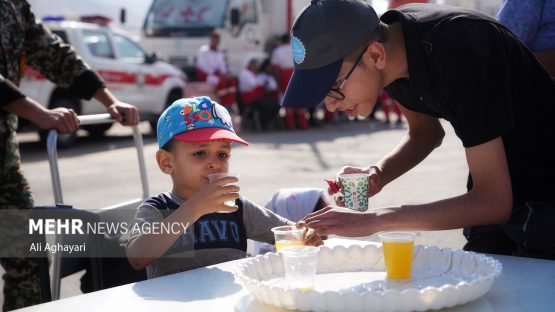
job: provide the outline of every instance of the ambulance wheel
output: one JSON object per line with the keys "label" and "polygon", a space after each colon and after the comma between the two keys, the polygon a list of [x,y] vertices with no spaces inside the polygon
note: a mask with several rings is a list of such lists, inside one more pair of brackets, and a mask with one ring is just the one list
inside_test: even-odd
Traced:
{"label": "ambulance wheel", "polygon": [[[183,91],[179,89],[173,89],[169,94],[166,100],[166,105],[164,109],[168,107],[174,102],[182,98]],[[151,127],[152,133],[154,133],[154,135],[156,135],[158,118],[153,119],[149,120],[149,123]]]}
{"label": "ambulance wheel", "polygon": [[[80,113],[80,106],[76,101],[66,97],[58,97],[51,100],[50,109],[54,108],[63,107],[73,109],[78,116]],[[57,142],[57,146],[61,148],[66,148],[72,145],[76,142],[77,138],[77,131],[68,134],[58,135]],[[39,134],[40,140],[42,144],[46,145],[48,135],[49,131],[47,130],[39,130]]]}

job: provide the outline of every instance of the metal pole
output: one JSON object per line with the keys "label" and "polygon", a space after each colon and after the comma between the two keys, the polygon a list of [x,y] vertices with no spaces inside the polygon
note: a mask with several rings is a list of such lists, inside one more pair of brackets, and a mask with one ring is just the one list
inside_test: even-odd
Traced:
{"label": "metal pole", "polygon": [[132,127],[135,145],[139,164],[140,174],[143,192],[142,197],[144,199],[148,198],[150,195],[148,181],[144,155],[143,144],[142,136],[137,125]]}
{"label": "metal pole", "polygon": [[[47,150],[49,161],[50,170],[55,204],[63,204],[62,192],[58,166],[57,145],[57,131],[53,129],[49,131],[47,142]],[[61,281],[59,277],[61,270],[61,257],[54,254],[52,257],[52,275],[51,284],[52,300],[58,300],[60,295],[60,285]],[[54,244],[58,243],[62,244],[63,237],[56,231],[54,238]]]}
{"label": "metal pole", "polygon": [[[54,129],[49,132],[47,140],[47,151],[50,169],[54,200],[56,204],[64,204],[62,193],[61,181],[59,173],[57,149],[57,131]],[[144,154],[142,136],[137,126],[133,126],[132,131],[138,159],[142,188],[142,198],[148,198],[149,194],[149,189]],[[61,258],[57,253],[52,256],[52,265],[53,263],[51,283],[52,300],[58,300],[60,296],[60,288],[61,280],[60,276],[61,270]],[[114,121],[109,114],[97,114],[91,115],[78,116],[81,125],[86,125],[108,123],[113,123]],[[63,237],[58,234],[54,234],[54,243],[62,243]]]}

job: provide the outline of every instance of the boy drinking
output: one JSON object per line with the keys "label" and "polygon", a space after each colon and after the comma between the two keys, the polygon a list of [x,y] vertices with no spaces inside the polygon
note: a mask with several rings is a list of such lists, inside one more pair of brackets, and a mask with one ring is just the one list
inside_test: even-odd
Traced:
{"label": "boy drinking", "polygon": [[[156,155],[156,160],[161,171],[171,176],[173,184],[172,190],[152,197],[139,206],[126,250],[128,260],[135,269],[147,268],[147,278],[151,278],[246,257],[247,238],[274,244],[274,238],[270,228],[294,223],[277,215],[239,195],[239,187],[231,184],[238,181],[235,177],[226,177],[209,184],[208,175],[216,173],[228,173],[231,153],[231,142],[249,145],[234,132],[229,113],[224,107],[207,97],[198,97],[178,100],[165,110],[158,120],[157,134],[159,149]],[[322,244],[321,239],[310,229],[305,230],[305,244],[316,245]],[[229,206],[223,203],[230,200],[235,201],[235,206]]]}

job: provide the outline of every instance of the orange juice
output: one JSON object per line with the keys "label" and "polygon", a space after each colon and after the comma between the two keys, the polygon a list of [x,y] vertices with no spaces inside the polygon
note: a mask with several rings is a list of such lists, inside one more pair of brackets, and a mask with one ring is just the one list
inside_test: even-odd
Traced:
{"label": "orange juice", "polygon": [[304,242],[303,241],[285,240],[280,240],[275,243],[276,248],[276,251],[278,251],[283,248],[287,247],[296,246],[304,246]]}
{"label": "orange juice", "polygon": [[393,279],[409,279],[411,276],[412,265],[413,249],[414,241],[400,242],[389,242],[383,241],[383,251],[384,255],[387,274],[387,277]]}
{"label": "orange juice", "polygon": [[305,292],[311,290],[312,290],[315,288],[310,286],[308,287],[301,287],[298,289],[302,292]]}

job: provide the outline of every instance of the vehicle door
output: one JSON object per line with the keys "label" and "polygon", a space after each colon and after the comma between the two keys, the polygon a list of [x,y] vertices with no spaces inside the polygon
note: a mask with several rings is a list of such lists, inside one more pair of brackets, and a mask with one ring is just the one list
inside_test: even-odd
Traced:
{"label": "vehicle door", "polygon": [[156,71],[156,65],[146,62],[147,58],[146,52],[132,40],[126,36],[118,33],[113,33],[112,37],[116,51],[117,59],[122,63],[129,67],[134,69],[137,77],[136,82],[137,94],[141,98],[136,100],[137,106],[145,113],[160,113],[157,111],[152,111],[157,107],[156,103],[162,103],[164,100],[161,95],[161,89],[163,80]]}
{"label": "vehicle door", "polygon": [[[266,35],[270,30],[270,25],[269,21],[262,21],[259,16],[260,10],[258,6],[261,2],[254,0],[231,0],[228,7],[239,11],[239,16],[238,25],[234,26],[230,25],[225,29],[230,33],[226,36],[222,36],[221,46],[227,50],[228,64],[232,72],[239,73],[246,63],[247,60],[254,57],[262,60],[266,55],[262,52]],[[278,19],[280,16],[272,16],[273,19]],[[227,22],[231,23],[231,19]]]}
{"label": "vehicle door", "polygon": [[[108,30],[100,28],[98,29],[83,29],[82,34],[83,40],[90,58],[90,64],[103,78],[107,86],[120,101],[135,105],[140,109],[145,106],[142,98],[142,88],[143,82],[139,72],[139,66],[136,64],[124,62],[120,59],[118,59],[114,43]],[[86,110],[87,105],[83,105],[83,113],[89,113]]]}

